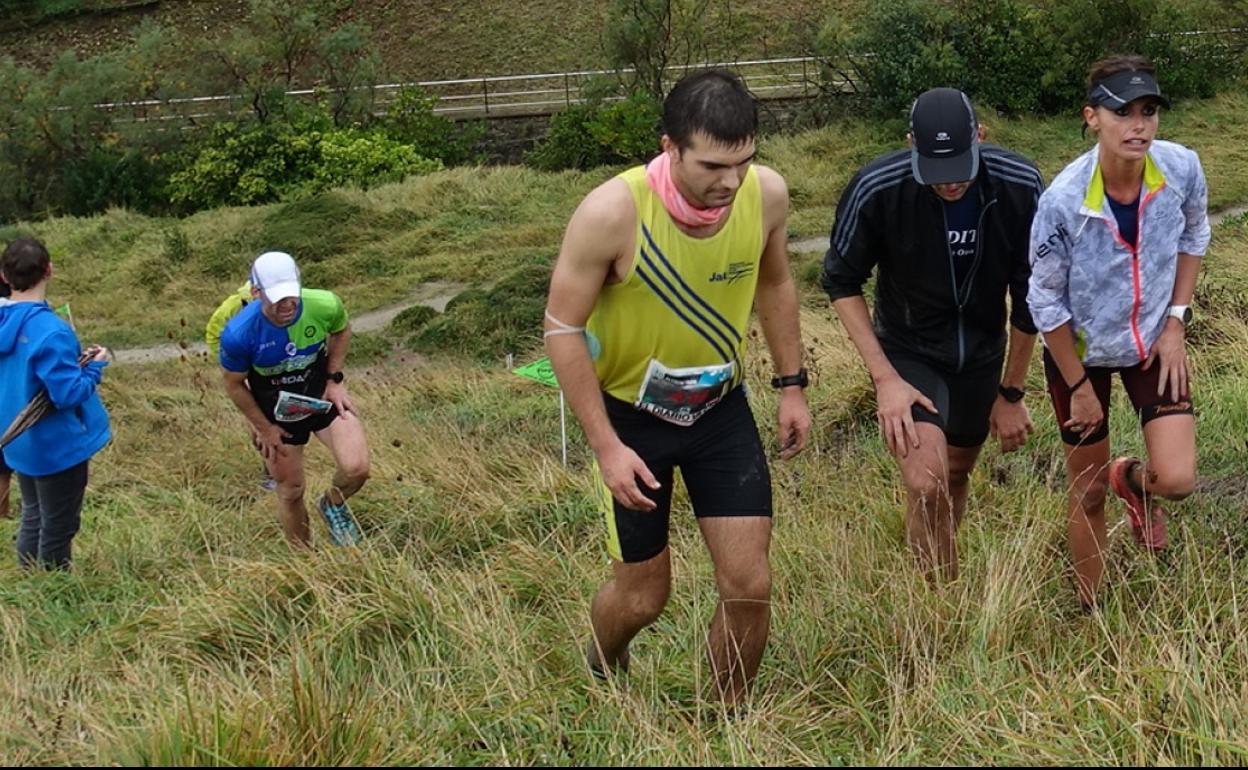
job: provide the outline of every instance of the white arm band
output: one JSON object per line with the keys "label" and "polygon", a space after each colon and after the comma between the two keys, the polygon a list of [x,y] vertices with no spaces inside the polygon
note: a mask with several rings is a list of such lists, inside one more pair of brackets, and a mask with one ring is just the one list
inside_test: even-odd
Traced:
{"label": "white arm band", "polygon": [[565,323],[556,318],[547,310],[544,317],[557,328],[544,330],[543,338],[547,338],[553,336],[569,334],[579,334],[584,332],[586,327],[582,326],[574,326]]}

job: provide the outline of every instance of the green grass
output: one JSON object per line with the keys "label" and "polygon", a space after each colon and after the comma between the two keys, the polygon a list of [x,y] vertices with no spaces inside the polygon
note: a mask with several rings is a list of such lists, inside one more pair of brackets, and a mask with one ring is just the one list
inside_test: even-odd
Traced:
{"label": "green grass", "polygon": [[[731,719],[715,707],[701,646],[715,600],[710,562],[683,493],[673,514],[674,591],[663,618],[637,638],[628,686],[598,684],[580,667],[589,598],[609,572],[588,483],[589,452],[573,426],[570,468],[559,463],[559,407],[554,391],[458,354],[386,354],[384,339],[362,338],[349,383],[369,430],[374,477],[352,504],[368,535],[364,548],[291,554],[282,542],[270,495],[257,488],[259,462],[212,366],[200,359],[108,370],[102,387],[116,439],[94,462],[74,574],[24,574],[0,558],[0,755],[8,764],[921,764],[1248,763],[1248,623],[1241,589],[1248,560],[1244,442],[1248,424],[1248,217],[1220,225],[1198,289],[1192,351],[1200,446],[1200,489],[1176,510],[1170,553],[1157,560],[1139,552],[1115,518],[1103,612],[1087,618],[1076,611],[1064,535],[1064,473],[1052,413],[1041,396],[1027,399],[1038,430],[1024,450],[1004,456],[989,446],[973,478],[970,513],[960,536],[964,575],[953,585],[932,591],[916,574],[903,545],[898,476],[875,431],[868,378],[816,287],[803,282],[802,325],[812,373],[813,447],[793,462],[773,464],[775,505],[773,633],[753,700]],[[307,270],[345,293],[353,311],[400,295],[417,279],[451,277],[485,286],[553,255],[563,222],[582,193],[609,173],[546,175],[515,169],[462,169],[365,193],[342,191],[305,204],[209,212],[181,222],[149,220],[123,212],[38,225],[58,259],[57,300],[71,299],[89,338],[149,340],[163,327],[192,337],[217,296],[238,283],[252,250],[275,232],[321,252]],[[767,157],[791,179],[798,234],[820,234],[850,167],[892,141],[879,131],[851,123],[838,131],[769,142]],[[1166,131],[1200,149],[1217,203],[1248,199],[1248,164],[1234,154],[1245,130],[1228,119],[1243,103],[1230,97],[1185,108]],[[1012,144],[1035,148],[1048,175],[1079,147],[1077,125],[1020,123],[992,127]],[[747,372],[765,442],[773,446],[770,367],[757,328]],[[1128,404],[1119,398],[1110,414],[1115,449],[1138,452],[1143,445]],[[166,250],[180,260],[155,291],[134,276]],[[311,490],[328,484],[329,457],[316,446],[308,452]],[[512,283],[464,298],[466,325]],[[366,254],[392,259],[384,274],[368,273]],[[0,541],[10,541],[16,524],[0,520]],[[1033,365],[1028,390],[1040,393],[1040,368]]]}
{"label": "green grass", "polygon": [[[606,66],[600,35],[611,0],[533,0],[512,4],[472,0],[456,3],[396,3],[385,0],[353,0],[340,17],[365,23],[371,28],[372,46],[393,78],[423,80],[588,70]],[[739,59],[798,55],[808,19],[821,19],[827,12],[854,13],[863,5],[857,0],[820,0],[812,4],[786,0],[760,0],[750,3],[719,3],[705,25],[712,54],[731,49]],[[108,18],[74,17],[58,19],[28,30],[0,33],[0,47],[21,62],[50,63],[54,53],[69,47],[92,53],[126,44],[139,15],[110,23]],[[247,13],[243,0],[164,0],[144,14],[171,29],[196,38],[223,33]]]}

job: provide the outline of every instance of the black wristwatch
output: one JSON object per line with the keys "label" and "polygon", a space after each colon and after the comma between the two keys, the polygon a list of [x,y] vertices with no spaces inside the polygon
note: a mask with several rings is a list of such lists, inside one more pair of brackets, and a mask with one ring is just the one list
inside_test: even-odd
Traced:
{"label": "black wristwatch", "polygon": [[337,371],[328,373],[328,379],[333,382],[339,384],[343,382],[345,378],[345,374],[341,371]]}
{"label": "black wristwatch", "polygon": [[1025,396],[1025,391],[1019,388],[1005,385],[999,385],[998,392],[1008,403],[1016,403],[1022,400]]}
{"label": "black wristwatch", "polygon": [[809,385],[808,369],[804,368],[799,369],[798,374],[774,377],[771,381],[772,388],[780,389],[792,386],[798,386],[804,389]]}

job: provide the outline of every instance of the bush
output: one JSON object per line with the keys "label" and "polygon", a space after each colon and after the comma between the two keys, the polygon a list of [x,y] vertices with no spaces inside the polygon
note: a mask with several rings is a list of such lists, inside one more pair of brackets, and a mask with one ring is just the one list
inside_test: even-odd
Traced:
{"label": "bush", "polygon": [[585,169],[603,165],[645,161],[657,152],[658,141],[659,109],[657,104],[645,94],[638,92],[622,101],[609,104],[597,103],[574,106],[551,117],[547,135],[527,157],[528,164],[542,170]]}
{"label": "bush", "polygon": [[320,131],[301,132],[289,125],[278,123],[258,123],[243,127],[231,122],[213,125],[203,143],[187,152],[181,170],[172,174],[169,181],[169,197],[173,203],[188,211],[227,205],[248,205],[271,202],[306,181],[308,172],[319,160]]}
{"label": "bush", "polygon": [[[112,165],[129,154],[116,143],[119,135],[109,113],[94,108],[95,101],[124,98],[129,75],[117,57],[103,56],[81,61],[71,52],[62,54],[46,72],[16,65],[12,59],[0,59],[0,177],[7,182],[0,189],[0,219],[17,219],[36,211],[83,211],[89,204],[110,203],[109,191],[135,184],[131,171],[143,175],[138,163],[127,163],[128,171],[113,173]],[[78,196],[91,202],[79,204]]]}
{"label": "bush", "polygon": [[475,162],[479,158],[473,147],[485,134],[485,125],[481,123],[458,124],[433,112],[436,98],[425,94],[420,88],[406,87],[399,91],[380,123],[380,127],[388,137],[411,145],[416,153],[427,158],[440,160],[447,165],[460,165]]}
{"label": "bush", "polygon": [[182,168],[169,176],[169,200],[187,211],[226,205],[250,205],[276,201],[286,196],[301,197],[345,185],[369,186],[399,180],[409,175],[429,173],[442,167],[440,163],[419,156],[413,148],[379,134],[358,129],[331,129],[323,119],[307,119],[300,124],[256,123],[240,129],[235,123],[215,124],[204,142],[184,156]]}
{"label": "bush", "polygon": [[1158,78],[1164,92],[1170,97],[1209,96],[1237,74],[1232,54],[1207,38],[1194,38],[1181,33],[1214,23],[1194,11],[1186,10],[1167,0],[1070,0],[1055,6],[1042,31],[1044,45],[1049,53],[1043,66],[1041,108],[1051,113],[1072,110],[1081,105],[1086,95],[1086,72],[1093,62],[1107,55],[1118,53],[1139,53],[1152,57],[1158,66]]}
{"label": "bush", "polygon": [[442,168],[441,162],[423,157],[412,147],[381,135],[365,134],[358,131],[338,130],[321,136],[319,146],[319,158],[311,170],[311,180],[303,186],[306,191],[319,192],[335,187],[353,185],[365,188],[386,183],[400,181],[407,176],[431,173]]}
{"label": "bush", "polygon": [[600,109],[588,128],[599,145],[605,148],[612,162],[642,162],[648,160],[658,152],[661,117],[660,107],[648,94],[636,92],[623,101],[613,103]]}
{"label": "bush", "polygon": [[1043,33],[1043,23],[1039,9],[1011,0],[980,0],[980,2],[964,2],[959,6],[950,28],[950,41],[964,67],[959,85],[985,107],[994,107],[1001,113],[1016,114],[1035,112],[1044,100],[1042,84],[1043,69],[1049,57]]}
{"label": "bush", "polygon": [[866,82],[874,108],[881,114],[894,115],[904,114],[917,94],[932,87],[959,85],[966,65],[949,41],[954,14],[947,8],[918,0],[900,0],[895,3],[875,4],[863,22],[864,28],[848,43],[857,63],[860,77]]}
{"label": "bush", "polygon": [[164,204],[162,189],[169,170],[159,156],[146,153],[139,148],[126,148],[115,146],[96,146],[87,151],[85,156],[68,160],[62,166],[61,192],[58,208],[70,214],[81,216],[97,212],[113,205],[147,211],[160,210]]}
{"label": "bush", "polygon": [[[1220,85],[1244,72],[1231,49],[1208,37],[1193,37],[1182,33],[1215,22],[1167,0],[1069,0],[1044,10],[1017,0],[961,0],[949,6],[913,0],[873,5],[856,35],[822,35],[811,44],[814,54],[829,62],[850,58],[866,85],[869,100],[878,115],[903,116],[916,95],[932,87],[947,86],[963,89],[983,108],[992,107],[1008,115],[1036,111],[1057,113],[1077,110],[1084,100],[1087,68],[1096,60],[1114,53],[1137,52],[1155,59],[1163,89],[1171,97],[1211,96]],[[837,27],[834,19],[824,29]]]}
{"label": "bush", "polygon": [[547,134],[526,157],[526,163],[541,170],[550,171],[569,169],[586,169],[607,163],[605,149],[594,137],[590,128],[598,108],[592,105],[575,105],[550,117]]}

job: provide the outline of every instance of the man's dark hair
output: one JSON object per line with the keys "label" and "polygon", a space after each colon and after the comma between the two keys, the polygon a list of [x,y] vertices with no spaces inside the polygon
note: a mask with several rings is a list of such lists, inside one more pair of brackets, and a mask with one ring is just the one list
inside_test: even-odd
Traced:
{"label": "man's dark hair", "polygon": [[46,276],[50,263],[49,253],[41,242],[31,237],[22,237],[11,242],[0,257],[0,269],[13,291],[26,291],[34,287]]}
{"label": "man's dark hair", "polygon": [[700,131],[718,143],[731,147],[739,146],[755,136],[758,128],[757,104],[738,74],[730,71],[717,69],[699,72],[682,78],[668,94],[663,106],[663,131],[682,150],[690,146],[694,134]]}

